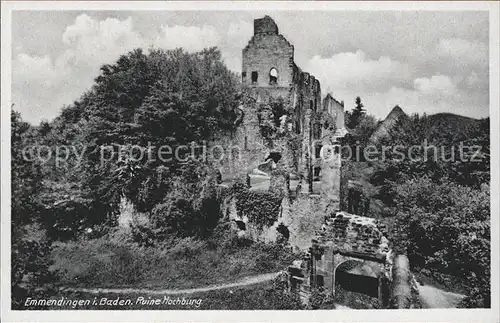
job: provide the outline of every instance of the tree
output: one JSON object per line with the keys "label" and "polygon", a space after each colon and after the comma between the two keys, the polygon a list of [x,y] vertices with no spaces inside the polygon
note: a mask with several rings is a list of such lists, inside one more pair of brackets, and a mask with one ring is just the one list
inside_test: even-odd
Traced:
{"label": "tree", "polygon": [[353,110],[348,115],[348,119],[347,117],[348,125],[347,123],[348,128],[356,128],[358,125],[362,117],[366,115],[366,111],[362,102],[361,103],[361,98],[358,96],[355,101],[355,106]]}
{"label": "tree", "polygon": [[[460,184],[478,188],[489,181],[489,119],[477,120],[451,115],[435,115],[431,116],[414,114],[408,118],[400,118],[389,130],[389,136],[383,139],[380,144],[393,147],[400,146],[400,152],[406,152],[403,160],[398,160],[398,155],[389,149],[386,155],[386,161],[377,164],[382,169],[390,167],[392,173],[398,174],[397,178],[401,180],[427,175],[435,181],[439,181],[442,178],[446,177]],[[408,153],[411,146],[418,146],[418,155],[411,159]],[[467,159],[462,159],[460,147],[470,147],[470,151],[464,148],[464,154],[469,154]],[[393,176],[384,171],[389,178]]]}
{"label": "tree", "polygon": [[434,183],[429,178],[423,177],[397,185],[396,192],[397,214],[394,225],[394,236],[393,241],[397,243],[395,247],[399,252],[407,253],[412,266],[418,268],[425,268],[462,278],[470,288],[469,300],[465,304],[476,307],[489,307],[490,301],[489,289],[490,275],[490,207],[489,186],[478,189],[458,185],[445,179],[440,183]]}
{"label": "tree", "polygon": [[[47,180],[42,188],[44,206],[52,211],[45,213],[48,218],[44,222],[54,236],[76,237],[81,231],[89,227],[114,224],[116,220],[120,199],[125,196],[134,203],[139,212],[150,212],[163,201],[173,187],[172,178],[176,178],[180,183],[185,182],[182,177],[184,161],[159,159],[155,154],[160,146],[167,145],[174,151],[177,147],[208,139],[220,131],[233,130],[237,116],[235,112],[240,100],[238,77],[224,65],[219,51],[214,47],[195,53],[187,53],[180,49],[169,51],[153,49],[146,53],[138,49],[123,55],[114,63],[104,65],[92,88],[73,104],[65,107],[60,116],[50,123],[43,123],[38,129],[38,143],[52,146],[86,147],[81,161],[73,153],[62,166],[56,166],[54,158],[42,166],[43,177]],[[157,147],[151,159],[149,154],[128,154],[132,145]],[[200,191],[190,191],[189,202],[198,195]],[[202,208],[211,208],[205,201]],[[102,157],[104,146],[106,157]],[[126,156],[120,158],[119,152]]]}
{"label": "tree", "polygon": [[22,152],[25,147],[33,143],[33,128],[27,123],[22,120],[20,114],[12,110],[11,115],[11,129],[12,133],[11,140],[11,186],[12,190],[11,211],[11,243],[11,269],[12,309],[22,309],[27,296],[38,299],[47,298],[53,288],[54,274],[48,269],[51,263],[49,255],[50,251],[50,245],[43,229],[39,224],[43,209],[38,199],[38,194],[42,185],[42,179],[40,166],[36,161],[32,162],[26,159]]}

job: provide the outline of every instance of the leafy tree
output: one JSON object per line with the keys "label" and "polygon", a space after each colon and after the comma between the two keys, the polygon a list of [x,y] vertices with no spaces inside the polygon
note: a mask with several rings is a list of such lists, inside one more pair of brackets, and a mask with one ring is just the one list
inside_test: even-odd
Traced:
{"label": "leafy tree", "polygon": [[216,226],[220,218],[220,202],[217,198],[216,185],[216,178],[215,174],[211,174],[205,164],[190,161],[183,166],[180,173],[176,177],[171,179],[172,183],[169,190],[161,203],[155,206],[152,212],[152,219],[155,227],[165,234],[175,234],[181,236],[191,236],[206,237],[210,235]]}
{"label": "leafy tree", "polygon": [[371,115],[362,115],[359,119],[357,123],[356,127],[349,129],[349,132],[343,140],[345,146],[349,146],[350,150],[350,155],[347,150],[343,149],[342,152],[344,154],[343,158],[348,158],[354,161],[362,162],[365,161],[365,157],[363,151],[370,143],[369,141],[370,137],[377,128],[378,124],[377,120]]}
{"label": "leafy tree", "polygon": [[[386,160],[378,164],[380,177],[396,179],[392,174],[397,174],[400,181],[426,175],[438,182],[442,177],[447,177],[463,185],[471,185],[478,188],[489,180],[489,119],[480,120],[472,122],[468,120],[454,120],[449,117],[437,115],[433,116],[421,115],[416,114],[408,118],[401,118],[389,131],[390,136],[382,141],[382,145],[393,147],[400,146],[399,152],[404,152],[404,158],[399,157],[392,149],[386,153]],[[415,156],[409,156],[409,150],[412,146],[417,147]],[[462,146],[465,147],[463,156],[460,150]],[[475,152],[479,152],[476,156]]]}
{"label": "leafy tree", "polygon": [[[63,165],[57,165],[54,157],[42,166],[43,177],[47,179],[42,188],[44,208],[52,210],[44,213],[48,218],[43,222],[50,228],[49,233],[55,237],[65,232],[68,238],[77,236],[83,229],[94,226],[115,224],[120,200],[124,196],[131,200],[139,212],[149,212],[166,197],[173,188],[173,178],[183,184],[183,162],[172,156],[172,160],[158,159],[158,146],[169,145],[174,152],[178,147],[205,140],[220,131],[229,131],[234,129],[240,95],[238,79],[234,73],[228,70],[222,61],[220,53],[215,47],[191,54],[180,49],[169,51],[153,49],[146,53],[138,49],[121,56],[114,64],[103,65],[93,87],[72,105],[64,107],[60,116],[50,123],[43,123],[34,130],[38,135],[36,142],[43,145],[77,147],[84,157],[78,158],[72,153]],[[131,154],[132,144],[147,148],[150,144],[152,156],[147,152],[141,155],[137,149]],[[213,208],[207,199],[198,205],[195,211]],[[199,191],[190,191],[189,204]]]}
{"label": "leafy tree", "polygon": [[43,209],[38,199],[38,194],[42,184],[40,165],[36,162],[32,162],[26,159],[22,152],[24,148],[32,143],[33,135],[33,130],[31,126],[22,120],[19,113],[12,111],[11,116],[11,127],[12,133],[11,140],[11,186],[12,190],[11,211],[12,228],[11,233],[11,265],[12,309],[23,309],[26,297],[39,298],[46,298],[53,291],[54,274],[48,270],[51,263],[49,256],[50,245],[43,229],[39,225],[40,217]]}
{"label": "leafy tree", "polygon": [[490,220],[489,187],[485,185],[481,190],[458,185],[447,180],[437,184],[425,177],[397,185],[397,215],[395,219],[394,228],[396,247],[401,252],[407,253],[413,267],[430,269],[460,277],[470,285],[471,295],[476,301],[467,303],[471,306],[489,307],[490,301]]}

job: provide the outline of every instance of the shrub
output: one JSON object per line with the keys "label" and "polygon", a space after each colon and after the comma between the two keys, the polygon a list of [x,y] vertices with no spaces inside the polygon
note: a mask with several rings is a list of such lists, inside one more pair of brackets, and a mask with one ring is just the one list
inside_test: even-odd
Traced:
{"label": "shrub", "polygon": [[466,285],[472,286],[471,295],[476,295],[475,299],[484,299],[482,307],[487,306],[490,297],[489,293],[490,271],[490,221],[489,190],[487,186],[480,190],[459,185],[445,180],[438,185],[427,178],[419,178],[397,186],[398,215],[394,227],[394,236],[393,241],[397,243],[396,248],[403,252],[407,252],[412,266],[430,269],[462,278]]}
{"label": "shrub", "polygon": [[309,306],[313,309],[335,309],[334,298],[331,292],[328,292],[321,287],[319,288],[314,288],[309,299]]}
{"label": "shrub", "polygon": [[278,219],[282,200],[282,196],[268,192],[262,192],[245,190],[237,193],[237,212],[243,216],[247,216],[250,222],[260,228],[272,226]]}
{"label": "shrub", "polygon": [[[24,302],[27,297],[35,299],[46,299],[54,294],[56,290],[55,281],[56,283],[58,271],[51,269],[52,262],[50,256],[51,246],[47,240],[45,231],[42,230],[38,224],[29,225],[24,228],[24,234],[18,239],[14,240],[12,247],[12,267],[11,271],[12,295],[12,309],[24,309]],[[41,306],[33,309],[42,309],[45,307]]]}

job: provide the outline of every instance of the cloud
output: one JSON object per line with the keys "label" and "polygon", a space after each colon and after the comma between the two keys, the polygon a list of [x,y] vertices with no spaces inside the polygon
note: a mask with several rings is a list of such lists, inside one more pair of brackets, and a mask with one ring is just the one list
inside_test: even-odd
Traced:
{"label": "cloud", "polygon": [[40,56],[32,56],[22,53],[17,55],[15,62],[17,63],[14,70],[15,72],[15,78],[22,80],[25,82],[34,81],[49,81],[57,76],[56,71],[53,66],[51,58],[47,55],[39,57]]}
{"label": "cloud", "polygon": [[415,89],[425,94],[434,95],[434,94],[441,95],[450,95],[455,93],[457,87],[453,83],[450,77],[443,75],[435,75],[430,78],[418,78],[414,80],[414,85]]}
{"label": "cloud", "polygon": [[404,84],[409,74],[409,66],[405,64],[384,56],[377,59],[370,59],[361,49],[354,52],[346,52],[335,54],[328,58],[323,58],[316,55],[309,61],[305,70],[312,73],[322,82],[323,88],[348,89],[361,92],[368,90],[379,90],[388,89],[394,84]]}
{"label": "cloud", "polygon": [[480,79],[476,72],[474,71],[473,70],[467,78],[466,81],[467,85],[471,86],[475,86],[475,85],[480,83]]}
{"label": "cloud", "polygon": [[356,96],[360,96],[369,113],[381,119],[385,118],[395,105],[400,105],[407,114],[428,112],[428,114],[444,112],[451,112],[463,115],[475,117],[488,115],[488,96],[479,88],[458,88],[457,84],[466,79],[470,82],[477,82],[479,78],[475,73],[463,76],[458,74],[453,76],[438,74],[427,77],[415,77],[421,71],[390,57],[381,57],[377,59],[370,59],[361,49],[354,52],[346,52],[335,54],[329,58],[313,57],[306,66],[306,70],[316,76],[320,81],[324,93],[331,92],[336,99],[344,101],[346,110],[352,110]]}
{"label": "cloud", "polygon": [[[457,90],[455,94],[450,96],[445,97],[436,95],[430,95],[416,89],[411,89],[394,86],[386,91],[378,91],[366,92],[360,95],[363,103],[368,113],[380,119],[384,119],[389,113],[394,106],[398,105],[409,115],[416,113],[420,114],[424,113],[431,114],[447,112],[476,118],[481,117],[486,117],[489,115],[488,106],[488,96],[482,95],[476,92],[470,92]],[[356,94],[348,90],[333,90],[334,97],[345,102],[345,110],[351,110],[354,106],[354,102]]]}
{"label": "cloud", "polygon": [[452,59],[463,64],[474,64],[480,66],[488,66],[489,62],[488,55],[488,46],[486,43],[482,42],[471,41],[459,38],[447,38],[445,39],[440,39],[436,49],[438,56],[445,58]]}
{"label": "cloud", "polygon": [[119,20],[114,18],[110,18],[100,21],[95,20],[84,14],[76,18],[75,23],[67,27],[62,36],[62,42],[69,47],[58,59],[73,58],[73,64],[86,64],[93,65],[97,63],[106,63],[128,50],[145,45],[144,41],[138,33],[133,30],[133,24],[131,16],[124,20]]}
{"label": "cloud", "polygon": [[160,34],[155,39],[154,45],[167,49],[173,49],[181,47],[188,51],[193,52],[201,50],[205,48],[216,46],[221,42],[221,37],[213,26],[205,26],[201,27],[189,26],[171,26],[171,27],[162,25]]}
{"label": "cloud", "polygon": [[[303,70],[315,75],[321,82],[323,95],[330,91],[337,99],[345,101],[347,110],[352,108],[356,96],[360,96],[370,112],[383,119],[396,103],[412,112],[448,111],[473,116],[488,115],[489,72],[488,65],[487,14],[424,13],[412,14],[408,13],[394,20],[391,15],[377,13],[335,14],[331,12],[297,13],[275,12],[273,16],[279,24],[280,30],[295,47],[295,60]],[[138,47],[146,49],[152,46],[168,49],[182,47],[189,51],[196,51],[205,47],[218,46],[228,67],[236,72],[241,72],[241,51],[247,44],[253,33],[252,15],[234,12],[223,14],[213,12],[197,14],[184,13],[154,14],[121,13],[108,17],[95,11],[87,14],[63,13],[36,13],[13,15],[13,32],[13,101],[28,121],[38,123],[42,117],[50,119],[58,114],[62,106],[73,102],[92,85],[101,65],[114,63],[120,55]],[[369,21],[376,21],[375,28],[359,30]],[[319,26],[314,29],[297,28],[297,21],[306,26]]]}
{"label": "cloud", "polygon": [[156,30],[152,30],[150,34],[144,35],[136,31],[131,16],[125,19],[107,18],[103,20],[95,19],[85,14],[80,14],[71,25],[67,26],[61,36],[61,42],[64,47],[56,57],[31,55],[24,53],[18,54],[13,61],[13,100],[27,121],[38,123],[42,116],[49,119],[55,118],[64,104],[70,104],[92,86],[94,78],[98,75],[100,66],[115,62],[119,56],[137,48],[147,49],[152,46],[168,49],[182,47],[186,50],[191,52],[218,45],[221,41],[221,37],[215,28],[209,25],[200,27],[190,26],[161,26]]}
{"label": "cloud", "polygon": [[253,24],[243,20],[238,20],[240,21],[230,23],[227,34],[227,46],[236,48],[240,51],[246,46],[253,35]]}
{"label": "cloud", "polygon": [[231,70],[240,73],[242,66],[242,50],[247,44],[253,35],[253,25],[247,21],[239,20],[239,21],[230,23],[224,42],[221,46],[222,57],[225,62],[227,67]]}

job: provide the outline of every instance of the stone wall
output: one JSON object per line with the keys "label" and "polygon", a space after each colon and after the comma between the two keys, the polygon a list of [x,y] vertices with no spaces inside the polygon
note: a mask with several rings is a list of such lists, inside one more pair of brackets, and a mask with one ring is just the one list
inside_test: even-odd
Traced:
{"label": "stone wall", "polygon": [[324,99],[323,102],[323,109],[333,116],[334,120],[336,120],[336,121],[335,125],[336,129],[341,129],[345,128],[345,124],[344,115],[345,115],[344,108],[344,104],[343,102],[339,102],[328,93]]}
{"label": "stone wall", "polygon": [[330,218],[327,218],[323,227],[317,239],[319,243],[329,241],[333,241],[337,247],[339,252],[348,254],[357,255],[367,258],[379,259],[380,261],[384,261],[390,253],[389,242],[384,234],[385,226],[379,225],[376,219],[368,217],[359,216],[340,211],[332,214]]}
{"label": "stone wall", "polygon": [[[247,86],[270,87],[284,87],[288,88],[291,84],[293,79],[293,71],[294,47],[282,35],[278,34],[278,29],[275,23],[269,16],[254,21],[254,34],[247,46],[243,49],[242,80],[243,84]],[[271,84],[269,74],[272,68],[276,69],[278,74],[276,82]],[[257,72],[257,80],[251,78]]]}
{"label": "stone wall", "polygon": [[[304,182],[302,187],[312,194],[312,175],[313,167],[312,160],[314,148],[312,140],[312,113],[322,110],[320,82],[313,76],[301,70],[294,62],[294,48],[283,35],[279,34],[278,27],[269,15],[254,21],[254,34],[247,46],[243,49],[242,78],[243,84],[257,104],[266,102],[270,99],[282,98],[288,112],[292,127],[292,131],[300,137],[301,147],[297,160],[286,160],[287,165],[297,164],[294,170]],[[272,142],[270,149],[279,149],[283,152],[285,147],[279,143],[274,146]],[[277,69],[277,78],[273,80],[269,74],[272,69]],[[257,80],[252,79],[252,73],[257,73]],[[284,158],[290,158],[292,154],[287,153]],[[246,110],[250,114],[256,114],[256,111],[250,111]]]}
{"label": "stone wall", "polygon": [[335,293],[335,282],[337,269],[344,264],[350,262],[367,269],[367,275],[377,280],[378,290],[370,291],[376,294],[384,307],[388,307],[389,292],[389,286],[392,280],[393,255],[388,240],[385,236],[385,227],[378,224],[376,219],[349,214],[345,212],[338,211],[325,218],[322,228],[311,242],[309,252],[300,264],[300,268],[296,266],[299,262],[289,267],[288,271],[291,286],[295,285],[302,295],[309,293],[312,287],[322,287],[331,293]]}

